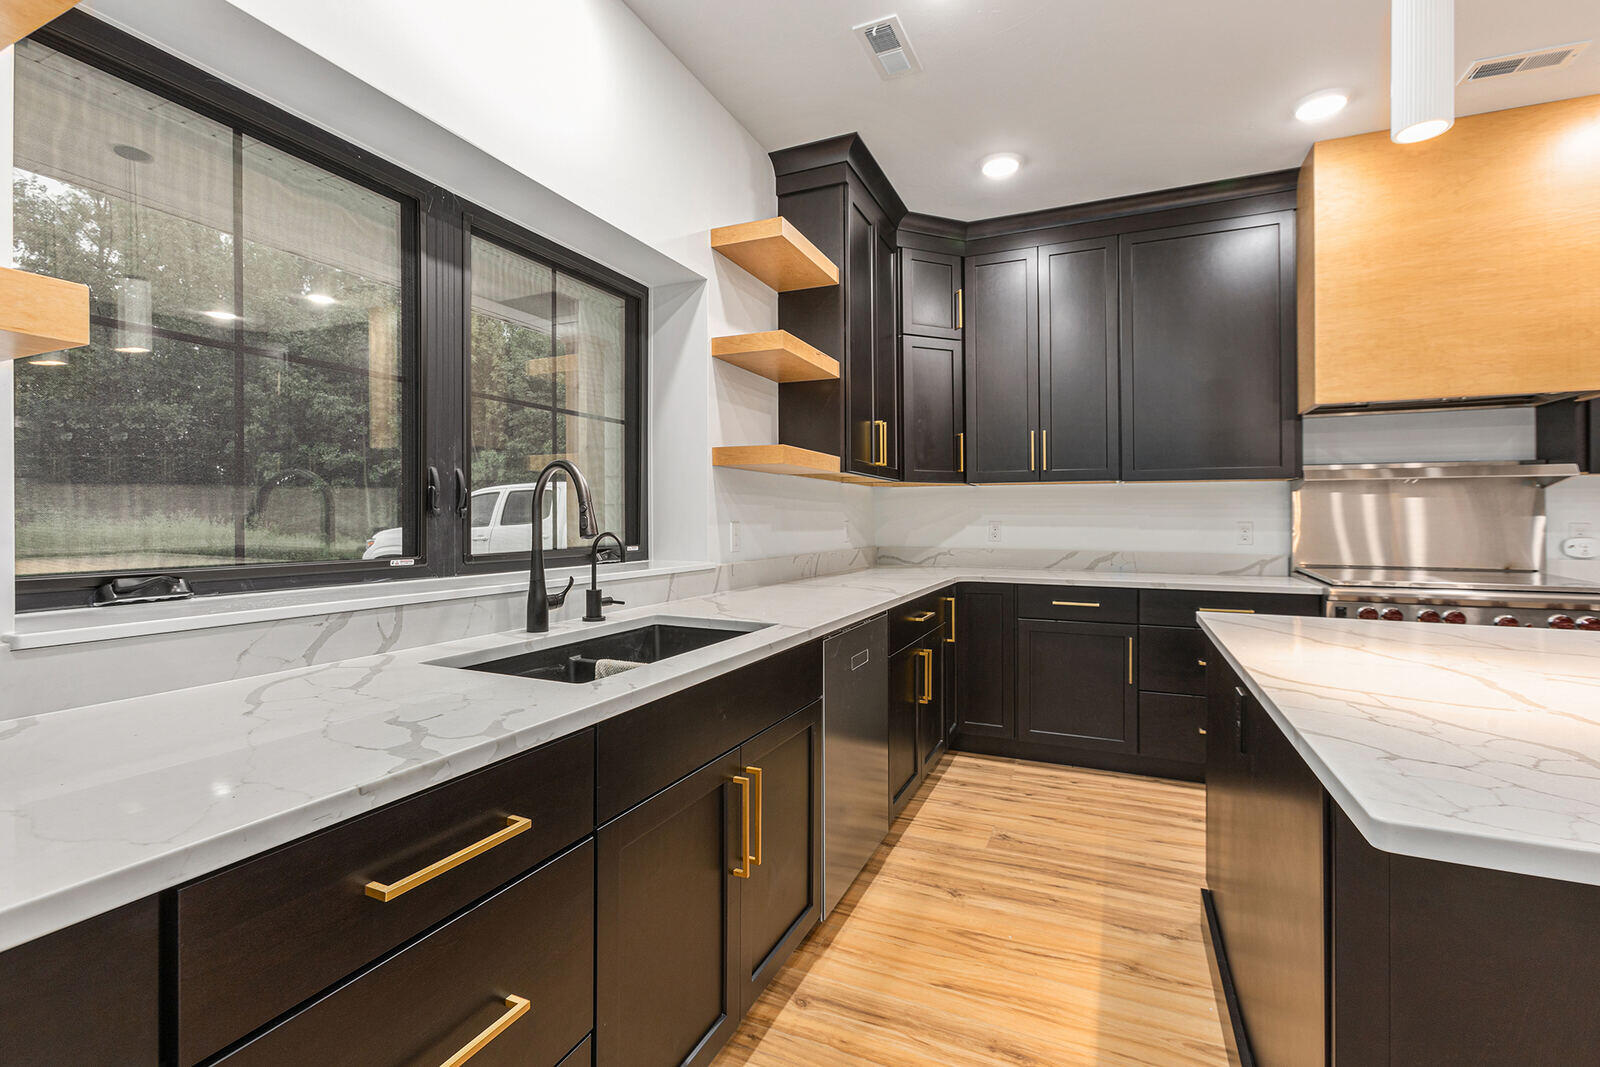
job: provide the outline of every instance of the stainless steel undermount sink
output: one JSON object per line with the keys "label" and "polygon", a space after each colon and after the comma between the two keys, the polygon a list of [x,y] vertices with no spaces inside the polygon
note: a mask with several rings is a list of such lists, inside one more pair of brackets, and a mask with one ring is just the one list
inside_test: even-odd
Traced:
{"label": "stainless steel undermount sink", "polygon": [[602,677],[628,669],[627,665],[654,663],[765,628],[769,623],[738,620],[712,620],[687,617],[656,616],[597,628],[595,632],[578,632],[551,636],[548,641],[531,648],[524,642],[508,656],[503,648],[432,661],[436,665],[547,681],[585,683],[595,680],[598,666]]}

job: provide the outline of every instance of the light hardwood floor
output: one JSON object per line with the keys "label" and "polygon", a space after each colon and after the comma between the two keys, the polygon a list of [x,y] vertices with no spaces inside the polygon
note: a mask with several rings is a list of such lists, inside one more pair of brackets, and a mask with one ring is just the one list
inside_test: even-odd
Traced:
{"label": "light hardwood floor", "polygon": [[807,940],[756,1004],[714,1067],[860,1064],[1034,1065],[1227,1063],[1201,932],[1204,855],[1204,790],[1198,785],[955,753],[944,758],[838,908]]}

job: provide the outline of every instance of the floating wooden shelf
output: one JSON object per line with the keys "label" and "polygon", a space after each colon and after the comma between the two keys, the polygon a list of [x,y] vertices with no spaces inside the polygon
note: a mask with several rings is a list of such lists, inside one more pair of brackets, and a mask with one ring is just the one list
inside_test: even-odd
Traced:
{"label": "floating wooden shelf", "polygon": [[65,2],[61,0],[6,0],[0,7],[0,48],[7,47],[31,33],[76,5],[76,0]]}
{"label": "floating wooden shelf", "polygon": [[734,468],[777,474],[840,478],[840,459],[836,456],[788,445],[774,444],[746,446],[722,446],[713,448],[713,465],[717,467]]}
{"label": "floating wooden shelf", "polygon": [[782,292],[837,285],[840,275],[837,266],[790,223],[780,216],[769,219],[713,229],[711,233],[712,248],[741,267],[776,291]]}
{"label": "floating wooden shelf", "polygon": [[780,383],[829,380],[839,378],[840,365],[837,360],[784,330],[776,330],[712,338],[712,356],[716,358]]}
{"label": "floating wooden shelf", "polygon": [[89,289],[83,285],[10,268],[0,268],[0,358],[18,359],[81,346],[89,343]]}

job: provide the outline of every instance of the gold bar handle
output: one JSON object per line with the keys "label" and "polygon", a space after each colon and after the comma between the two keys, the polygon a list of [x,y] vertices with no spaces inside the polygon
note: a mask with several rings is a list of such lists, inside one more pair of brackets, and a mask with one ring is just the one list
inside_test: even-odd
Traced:
{"label": "gold bar handle", "polygon": [[964,326],[964,289],[958,288],[955,293],[956,303],[956,328],[961,330]]}
{"label": "gold bar handle", "polygon": [[921,649],[924,659],[924,678],[925,698],[923,703],[932,703],[934,698],[933,675],[935,655],[932,649]]}
{"label": "gold bar handle", "polygon": [[526,998],[514,995],[506,995],[504,1002],[508,1010],[492,1024],[481,1032],[442,1064],[441,1067],[459,1067],[481,1051],[531,1009],[531,1002]]}
{"label": "gold bar handle", "polygon": [[531,827],[531,820],[524,816],[507,816],[505,827],[491,835],[397,881],[389,884],[373,881],[366,882],[365,893],[368,897],[384,902],[390,901],[468,861],[508,841]]}
{"label": "gold bar handle", "polygon": [[965,431],[957,433],[958,455],[957,473],[965,473]]}
{"label": "gold bar handle", "polygon": [[750,857],[754,866],[760,866],[763,861],[764,819],[764,801],[763,772],[760,767],[748,766],[744,769],[751,780],[751,795],[755,813],[753,838],[753,849]]}
{"label": "gold bar handle", "polygon": [[1197,733],[1202,736],[1207,736],[1207,731],[1205,727],[1199,727]]}
{"label": "gold bar handle", "polygon": [[1041,430],[1041,470],[1048,472],[1049,468],[1048,459],[1048,429]]}
{"label": "gold bar handle", "polygon": [[911,616],[907,616],[905,621],[913,623],[919,623],[928,621],[934,618],[937,614],[934,610],[929,610]]}
{"label": "gold bar handle", "polygon": [[1134,674],[1134,640],[1131,636],[1127,638],[1127,679],[1129,686],[1133,685],[1135,681]]}
{"label": "gold bar handle", "polygon": [[1201,607],[1196,610],[1202,612],[1226,613],[1245,614],[1255,614],[1255,609],[1229,608],[1207,607]]}
{"label": "gold bar handle", "polygon": [[1037,471],[1036,454],[1036,442],[1037,432],[1034,430],[1030,430],[1030,471]]}
{"label": "gold bar handle", "polygon": [[1197,665],[1203,668],[1208,667],[1208,661],[1204,659],[1197,659],[1196,661]]}
{"label": "gold bar handle", "polygon": [[956,620],[956,597],[943,597],[939,598],[948,605],[948,613],[947,622],[948,632],[945,640],[945,644],[956,644],[955,628]]}
{"label": "gold bar handle", "polygon": [[1060,600],[1053,600],[1052,605],[1057,606],[1096,608],[1101,608],[1101,602],[1068,601]]}
{"label": "gold bar handle", "polygon": [[741,836],[740,843],[741,865],[733,867],[730,872],[737,877],[747,879],[751,877],[751,821],[750,817],[751,779],[744,775],[735,775],[730,779],[734,785],[740,788],[742,796]]}

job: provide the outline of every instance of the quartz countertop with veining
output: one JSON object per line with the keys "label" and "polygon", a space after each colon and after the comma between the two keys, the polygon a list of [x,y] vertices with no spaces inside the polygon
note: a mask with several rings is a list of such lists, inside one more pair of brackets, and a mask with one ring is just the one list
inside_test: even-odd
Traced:
{"label": "quartz countertop with veining", "polygon": [[957,580],[1316,594],[1322,587],[1297,578],[908,566],[882,567],[617,611],[612,623],[654,616],[740,619],[768,623],[762,629],[597,682],[572,685],[455,669],[429,662],[493,650],[506,654],[571,638],[585,631],[584,623],[557,625],[549,635],[497,634],[0,722],[0,950],[209,872],[853,623]]}
{"label": "quartz countertop with veining", "polygon": [[1388,852],[1600,885],[1600,635],[1575,631],[1262,616],[1206,616],[1200,622],[1341,808],[1372,845]]}

